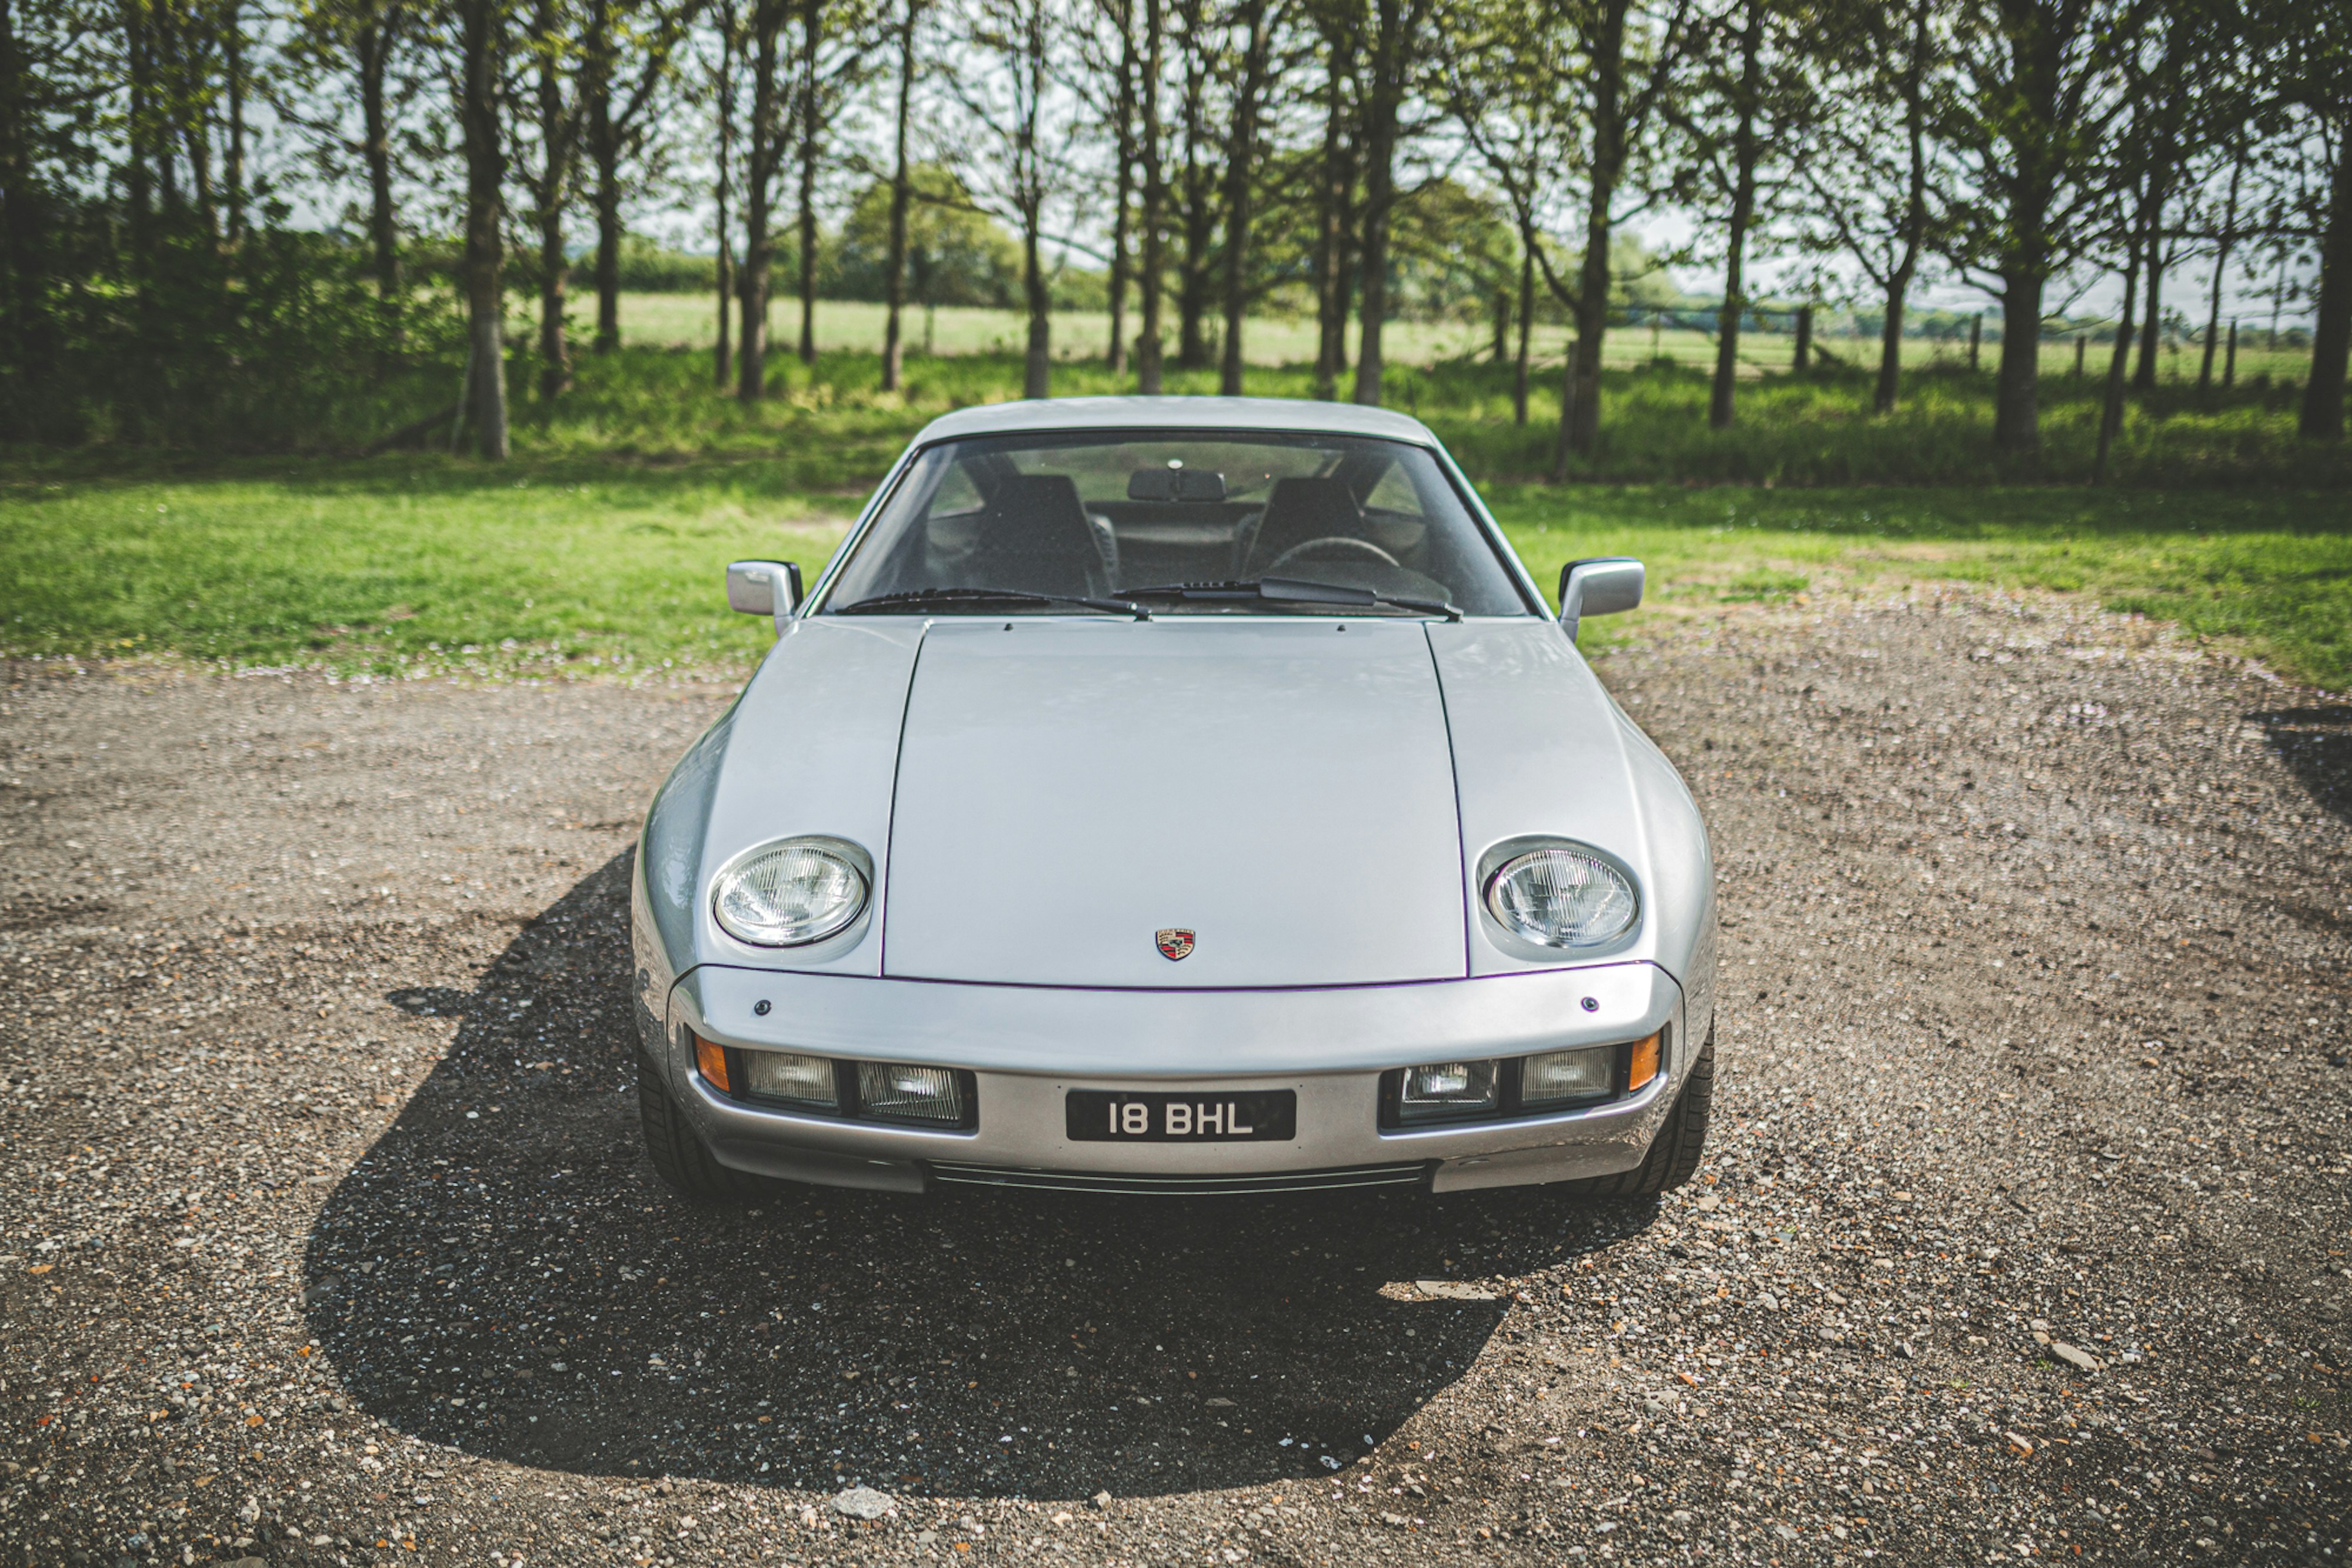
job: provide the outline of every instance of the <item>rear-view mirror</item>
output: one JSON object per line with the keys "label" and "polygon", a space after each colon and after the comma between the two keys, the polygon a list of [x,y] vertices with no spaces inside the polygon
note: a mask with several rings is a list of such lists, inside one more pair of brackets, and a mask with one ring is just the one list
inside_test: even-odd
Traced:
{"label": "rear-view mirror", "polygon": [[803,597],[802,576],[798,563],[759,560],[732,561],[727,569],[726,580],[729,605],[735,612],[770,616],[774,620],[779,636],[783,632],[783,622],[795,612]]}
{"label": "rear-view mirror", "polygon": [[1162,467],[1140,469],[1131,472],[1128,486],[1128,497],[1131,500],[1163,502],[1223,502],[1227,495],[1223,474],[1215,471]]}
{"label": "rear-view mirror", "polygon": [[1591,558],[1570,562],[1563,569],[1559,585],[1560,622],[1571,638],[1577,634],[1581,617],[1624,612],[1640,605],[1645,584],[1645,568],[1640,560],[1629,558]]}

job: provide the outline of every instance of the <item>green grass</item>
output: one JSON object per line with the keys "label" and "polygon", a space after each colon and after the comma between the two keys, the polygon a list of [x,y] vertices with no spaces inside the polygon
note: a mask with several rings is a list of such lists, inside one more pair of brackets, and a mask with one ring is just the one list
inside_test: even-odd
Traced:
{"label": "green grass", "polygon": [[[782,357],[768,401],[747,407],[711,388],[707,355],[639,349],[582,361],[579,389],[552,405],[518,397],[513,461],[502,467],[423,451],[375,457],[233,457],[110,447],[0,451],[0,652],[77,656],[156,653],[254,667],[299,663],[381,675],[457,670],[497,674],[744,668],[764,643],[759,623],[720,612],[720,570],[737,556],[796,558],[814,571],[864,495],[912,432],[940,412],[1011,395],[1018,362],[999,354],[913,359],[903,393],[877,392],[875,356],[840,350],[810,367]],[[2091,396],[2061,378],[2044,383],[2049,446],[2038,466],[1997,461],[1989,449],[1988,378],[1952,369],[1916,375],[1907,409],[1890,420],[1864,417],[1862,374],[1767,378],[1743,386],[1740,423],[1727,432],[1706,427],[1704,376],[1668,366],[1609,373],[1602,452],[1566,487],[1538,484],[1558,406],[1539,402],[1528,428],[1510,423],[1507,368],[1459,361],[1392,370],[1389,400],[1428,419],[1477,477],[1522,555],[1547,583],[1572,555],[1631,552],[1650,561],[1658,607],[1685,613],[1891,582],[1944,580],[2073,593],[2233,641],[2290,675],[2337,689],[2352,686],[2352,467],[2343,448],[2296,443],[2287,389],[2242,387],[2226,400],[2172,386],[2133,406],[2112,489],[2018,482],[2085,468]],[[1057,368],[1057,392],[1128,391],[1094,361]],[[1253,392],[1306,396],[1312,378],[1297,367],[1254,370]],[[1175,371],[1170,391],[1213,391],[1213,371]]]}
{"label": "green grass", "polygon": [[[1026,340],[1026,317],[1012,310],[944,306],[929,318],[917,306],[904,319],[908,345],[946,355],[1016,354]],[[709,350],[715,338],[715,300],[705,295],[630,292],[619,298],[623,340],[635,347]],[[1489,352],[1492,328],[1483,321],[1400,321],[1383,328],[1383,359],[1395,365],[1423,367]],[[1604,340],[1605,364],[1628,371],[1657,359],[1711,371],[1716,356],[1714,339],[1701,330],[1642,328],[1614,329]],[[819,300],[814,318],[816,344],[824,353],[875,352],[884,338],[886,311],[879,303]],[[1261,317],[1247,321],[1244,335],[1246,361],[1255,367],[1277,368],[1312,362],[1318,331],[1311,317]],[[1109,336],[1107,312],[1059,311],[1052,317],[1052,341],[1058,359],[1099,358]],[[1745,332],[1740,353],[1743,375],[1759,377],[1789,368],[1795,346],[1791,331]],[[2249,333],[2238,358],[2238,376],[2302,377],[2309,364],[2308,350],[2255,348]],[[1913,370],[1960,368],[1967,362],[1966,340],[1912,338],[1902,342],[1904,364]],[[1564,323],[1540,322],[1531,334],[1532,357],[1546,378],[1555,376],[1570,334]],[[1822,334],[1815,341],[1839,361],[1875,369],[1878,340]],[[798,299],[778,297],[771,302],[771,337],[788,350],[798,341]],[[2202,349],[2187,343],[2167,351],[2159,364],[2167,381],[2195,381]],[[2044,342],[2039,354],[2045,377],[2071,377],[2074,350],[2071,340]],[[574,295],[569,318],[583,336],[593,323],[593,299]],[[527,340],[535,329],[535,316],[521,308],[513,330]],[[2101,345],[2094,343],[2085,361],[2091,376],[2105,373]],[[1990,371],[2000,345],[1987,341],[1980,368]],[[1131,309],[1125,327],[1133,333],[1137,321]]]}
{"label": "green grass", "polygon": [[1593,554],[1638,555],[1651,566],[1653,604],[1669,612],[1703,613],[1726,601],[1785,601],[1798,595],[1938,580],[2077,595],[2112,611],[2142,613],[2256,654],[2286,676],[2339,691],[2352,686],[2352,496],[2344,492],[2084,491],[2053,487],[1767,490],[1759,487],[1591,486],[1501,486],[1490,487],[1488,501],[1526,563],[1549,588],[1569,559]]}
{"label": "green grass", "polygon": [[[0,497],[0,642],[9,653],[110,656],[169,653],[249,667],[310,663],[349,673],[531,674],[671,669],[739,673],[766,644],[763,623],[722,612],[723,563],[747,555],[799,559],[812,574],[837,542],[856,496],[798,486],[793,460],[629,465],[552,457],[499,471],[440,458],[335,465],[250,462],[199,476],[96,476],[17,469]],[[1496,484],[1488,496],[1517,551],[1548,587],[1574,556],[1628,553],[1651,563],[1654,607],[1675,614],[1888,583],[1948,580],[2072,593],[2233,641],[2293,675],[2331,687],[2352,686],[2352,498],[2343,495],[2063,491],[2051,488],[1784,490]]]}

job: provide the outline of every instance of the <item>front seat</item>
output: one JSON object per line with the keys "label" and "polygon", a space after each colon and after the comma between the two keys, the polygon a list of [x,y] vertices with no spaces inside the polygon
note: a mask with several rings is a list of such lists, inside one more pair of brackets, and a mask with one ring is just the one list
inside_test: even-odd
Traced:
{"label": "front seat", "polygon": [[1281,478],[1273,485],[1260,522],[1237,574],[1245,579],[1263,576],[1274,561],[1301,544],[1326,538],[1364,538],[1364,515],[1351,489],[1340,479],[1326,476]]}
{"label": "front seat", "polygon": [[966,586],[1077,596],[1097,596],[1108,591],[1096,533],[1081,503],[1074,479],[1067,475],[1036,475],[1008,477],[992,494],[975,528],[977,538],[969,564]]}

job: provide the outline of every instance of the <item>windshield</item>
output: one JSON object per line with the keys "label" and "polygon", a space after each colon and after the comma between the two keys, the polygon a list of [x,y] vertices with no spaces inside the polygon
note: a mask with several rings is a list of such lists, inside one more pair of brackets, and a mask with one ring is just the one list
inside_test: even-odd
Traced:
{"label": "windshield", "polygon": [[[1295,580],[1364,590],[1385,598],[1452,605],[1471,615],[1529,614],[1514,580],[1430,452],[1413,444],[1370,438],[1282,433],[1117,431],[972,439],[933,445],[917,456],[826,595],[826,612],[953,612],[952,601],[929,597],[948,590],[1052,597],[1064,602],[979,602],[970,613],[1068,613],[1072,599],[1105,599],[1170,584]],[[1152,600],[1152,614],[1262,613],[1286,607],[1334,614],[1332,605],[1231,598]],[[1400,613],[1399,606],[1366,604],[1348,613]]]}

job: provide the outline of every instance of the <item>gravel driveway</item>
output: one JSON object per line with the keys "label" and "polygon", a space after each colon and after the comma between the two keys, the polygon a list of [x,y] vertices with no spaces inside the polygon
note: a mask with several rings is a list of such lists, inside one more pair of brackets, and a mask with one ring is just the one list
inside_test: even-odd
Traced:
{"label": "gravel driveway", "polygon": [[1657,1205],[1579,1206],[1534,1190],[1448,1198],[1362,1195],[1185,1204],[990,1193],[910,1199],[782,1189],[743,1207],[691,1207],[660,1187],[637,1148],[624,987],[627,846],[652,787],[728,694],[711,688],[367,686],[39,663],[0,667],[0,1563],[840,1562],[1360,1563],[1367,1561],[2343,1561],[2352,1489],[2352,1208],[2346,1110],[2352,1082],[2352,715],[2131,623],[2039,601],[1922,597],[1655,619],[1602,674],[1687,773],[1715,831],[1727,925],[1717,1130],[1701,1181]]}

